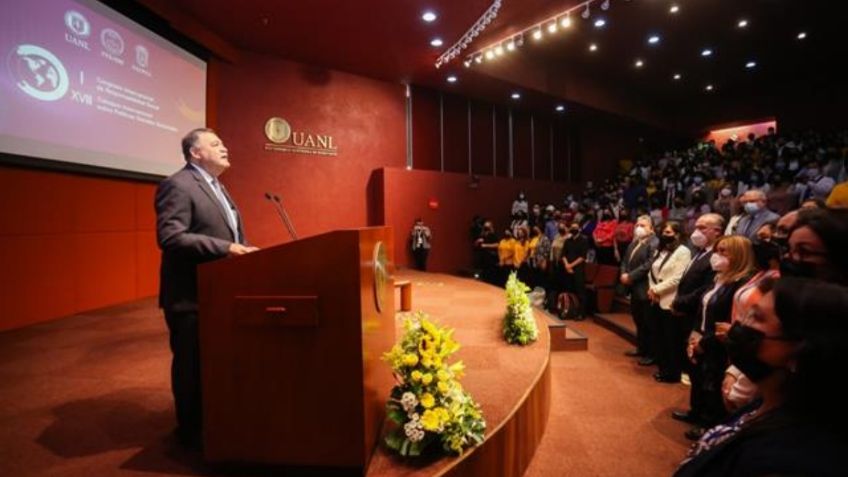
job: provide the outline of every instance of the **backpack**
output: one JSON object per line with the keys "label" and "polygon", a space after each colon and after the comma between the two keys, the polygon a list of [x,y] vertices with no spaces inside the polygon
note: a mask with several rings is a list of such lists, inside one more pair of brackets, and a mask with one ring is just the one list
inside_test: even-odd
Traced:
{"label": "backpack", "polygon": [[580,305],[579,300],[574,293],[564,292],[558,295],[556,307],[558,317],[563,320],[568,319],[577,319],[580,311]]}

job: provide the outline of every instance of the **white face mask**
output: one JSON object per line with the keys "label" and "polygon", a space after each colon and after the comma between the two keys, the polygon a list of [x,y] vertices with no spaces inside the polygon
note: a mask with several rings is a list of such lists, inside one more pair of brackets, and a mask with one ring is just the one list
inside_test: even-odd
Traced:
{"label": "white face mask", "polygon": [[722,272],[726,271],[729,267],[729,259],[717,253],[713,253],[710,258],[711,267],[714,271],[718,272]]}
{"label": "white face mask", "polygon": [[698,248],[704,248],[708,240],[706,236],[700,230],[696,230],[691,234],[690,239],[693,245]]}
{"label": "white face mask", "polygon": [[634,237],[638,240],[640,240],[646,237],[649,233],[647,229],[643,226],[639,225],[641,226],[636,226],[634,229]]}

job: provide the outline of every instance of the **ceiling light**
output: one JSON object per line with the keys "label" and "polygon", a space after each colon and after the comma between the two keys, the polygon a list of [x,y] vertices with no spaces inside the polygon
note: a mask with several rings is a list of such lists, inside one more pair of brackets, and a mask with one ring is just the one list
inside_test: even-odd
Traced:
{"label": "ceiling light", "polygon": [[543,35],[540,27],[539,29],[535,30],[532,36],[534,40],[541,40]]}
{"label": "ceiling light", "polygon": [[507,43],[506,48],[509,51],[514,51],[516,47],[515,41],[513,40],[511,40]]}
{"label": "ceiling light", "polygon": [[452,83],[456,83],[458,80],[457,76],[453,75],[451,75],[446,78],[447,82]]}
{"label": "ceiling light", "polygon": [[605,0],[601,3],[600,8],[605,11],[609,9],[610,5],[610,1],[609,0]]}
{"label": "ceiling light", "polygon": [[472,60],[469,59],[464,61],[464,65],[466,68],[470,68],[471,64],[472,64]]}
{"label": "ceiling light", "polygon": [[745,19],[740,19],[737,24],[738,28],[746,28],[748,25],[748,21]]}
{"label": "ceiling light", "polygon": [[489,49],[491,50],[487,50],[485,54],[485,58],[488,60],[491,60],[495,58],[495,54],[494,54],[493,50]]}
{"label": "ceiling light", "polygon": [[511,97],[512,99],[516,100],[520,99],[521,95],[517,92],[513,93],[512,92]]}
{"label": "ceiling light", "polygon": [[565,111],[565,106],[563,105],[557,105],[555,109],[557,112],[561,112]]}
{"label": "ceiling light", "polygon": [[547,30],[548,32],[552,34],[557,32],[557,24],[555,21],[548,25]]}
{"label": "ceiling light", "polygon": [[650,44],[656,44],[660,42],[660,37],[657,35],[653,35],[649,37],[648,42]]}
{"label": "ceiling light", "polygon": [[671,14],[675,14],[679,12],[679,6],[674,4],[670,7],[669,11]]}
{"label": "ceiling light", "polygon": [[438,38],[435,38],[430,41],[430,45],[434,47],[439,47],[443,45],[443,43],[442,39]]}
{"label": "ceiling light", "polygon": [[591,14],[589,6],[589,2],[588,1],[585,5],[585,10],[581,13],[581,17],[584,19],[588,19],[589,18]]}
{"label": "ceiling light", "polygon": [[422,15],[422,19],[426,22],[430,23],[435,21],[437,19],[437,15],[434,12],[430,11],[425,11]]}
{"label": "ceiling light", "polygon": [[748,61],[745,66],[748,69],[752,69],[756,67],[756,65],[757,65],[755,61]]}
{"label": "ceiling light", "polygon": [[597,28],[601,28],[605,26],[606,22],[603,18],[599,18],[594,22],[594,26]]}
{"label": "ceiling light", "polygon": [[494,51],[497,56],[500,56],[504,54],[504,50],[503,46],[499,45],[495,47]]}
{"label": "ceiling light", "polygon": [[806,32],[801,32],[797,34],[797,39],[801,40],[805,39],[807,35]]}
{"label": "ceiling light", "polygon": [[714,88],[712,84],[708,84],[705,88],[705,90],[709,92],[714,90]]}
{"label": "ceiling light", "polygon": [[708,57],[712,55],[713,53],[714,52],[710,49],[705,49],[701,52],[701,56],[704,57]]}
{"label": "ceiling light", "polygon": [[644,62],[640,59],[637,59],[634,64],[635,64],[635,67],[640,68],[644,66]]}
{"label": "ceiling light", "polygon": [[560,20],[560,24],[563,29],[568,28],[571,26],[571,22],[570,15],[567,14],[565,17]]}
{"label": "ceiling light", "polygon": [[673,75],[673,79],[675,80],[679,80],[682,79],[682,75],[678,73],[677,73]]}
{"label": "ceiling light", "polygon": [[598,48],[598,46],[596,44],[592,43],[589,47],[589,51],[595,52]]}
{"label": "ceiling light", "polygon": [[479,64],[482,63],[483,59],[483,55],[481,54],[479,55],[477,55],[474,59],[475,62]]}

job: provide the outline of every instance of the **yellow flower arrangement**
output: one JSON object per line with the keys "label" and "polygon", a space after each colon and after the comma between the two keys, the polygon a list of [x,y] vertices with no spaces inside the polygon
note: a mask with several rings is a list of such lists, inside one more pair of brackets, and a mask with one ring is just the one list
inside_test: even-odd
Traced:
{"label": "yellow flower arrangement", "polygon": [[449,356],[459,350],[460,346],[453,338],[453,330],[441,327],[430,321],[425,314],[419,312],[404,321],[404,336],[383,358],[392,368],[398,383],[392,390],[387,406],[387,416],[398,426],[386,436],[386,446],[404,456],[416,456],[434,448],[453,454],[461,454],[465,448],[482,442],[486,424],[479,406],[460,384],[459,380],[464,374],[464,364],[460,361],[448,363]]}

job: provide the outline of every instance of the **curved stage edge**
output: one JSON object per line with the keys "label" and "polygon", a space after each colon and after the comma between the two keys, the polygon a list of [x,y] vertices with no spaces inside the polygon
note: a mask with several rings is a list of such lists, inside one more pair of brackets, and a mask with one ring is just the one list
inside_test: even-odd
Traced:
{"label": "curved stage edge", "polygon": [[[395,280],[410,280],[413,285],[412,311],[424,311],[437,323],[456,329],[454,336],[462,347],[455,357],[466,363],[466,374],[461,383],[480,405],[487,422],[487,429],[484,442],[458,457],[446,457],[428,461],[406,461],[390,454],[382,444],[378,443],[366,472],[366,476],[402,476],[407,477],[440,476],[494,476],[515,477],[523,475],[533,457],[546,428],[551,402],[550,336],[544,316],[533,310],[540,336],[537,341],[525,347],[509,345],[502,338],[502,322],[505,310],[504,290],[475,280],[440,274],[401,270],[395,273]],[[396,325],[399,331],[404,313],[398,313]]]}

